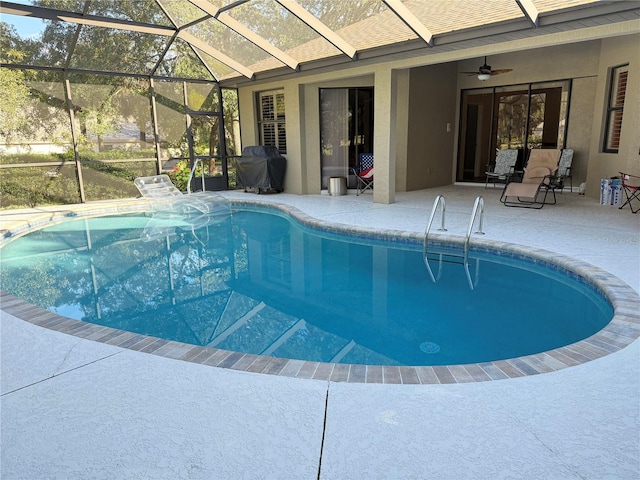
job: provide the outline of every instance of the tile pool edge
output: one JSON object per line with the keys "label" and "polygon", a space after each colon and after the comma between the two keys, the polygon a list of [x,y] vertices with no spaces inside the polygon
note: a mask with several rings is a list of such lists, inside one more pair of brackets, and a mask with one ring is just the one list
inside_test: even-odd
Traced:
{"label": "tile pool edge", "polygon": [[[604,295],[614,307],[614,318],[602,329],[584,340],[542,353],[491,362],[443,366],[379,366],[352,364],[337,364],[285,359],[197,346],[128,332],[68,318],[32,305],[5,292],[0,292],[0,310],[32,324],[70,335],[132,350],[200,364],[249,372],[337,382],[403,384],[433,384],[478,382],[521,377],[552,372],[591,361],[622,349],[640,337],[640,295],[622,280],[599,268],[577,259],[555,254],[546,250],[492,240],[472,239],[471,246],[480,250],[505,252],[509,255],[539,262],[572,272]],[[148,202],[132,200],[115,203],[72,206],[32,214],[28,221],[16,222],[4,231],[0,243],[70,217],[84,217],[117,213],[131,213],[148,209]],[[376,230],[321,221],[302,212],[294,207],[269,202],[229,200],[233,206],[253,206],[274,208],[287,214],[304,225],[335,233],[344,233],[372,239],[391,239],[412,243],[421,242],[422,234],[393,230]],[[433,235],[433,241],[461,243],[462,237],[447,235]]]}

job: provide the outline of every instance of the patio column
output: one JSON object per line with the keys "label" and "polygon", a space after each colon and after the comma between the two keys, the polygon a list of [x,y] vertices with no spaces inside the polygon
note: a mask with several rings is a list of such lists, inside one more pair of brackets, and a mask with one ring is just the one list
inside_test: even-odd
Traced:
{"label": "patio column", "polygon": [[305,148],[305,123],[304,86],[294,82],[288,82],[285,86],[286,135],[287,137],[287,163],[285,179],[285,189],[286,193],[303,194],[308,193],[306,180],[307,170]]}
{"label": "patio column", "polygon": [[380,67],[375,73],[374,92],[374,153],[375,179],[373,197],[374,203],[390,204],[395,202],[396,182],[395,174],[396,168],[396,114],[398,75],[398,71]]}

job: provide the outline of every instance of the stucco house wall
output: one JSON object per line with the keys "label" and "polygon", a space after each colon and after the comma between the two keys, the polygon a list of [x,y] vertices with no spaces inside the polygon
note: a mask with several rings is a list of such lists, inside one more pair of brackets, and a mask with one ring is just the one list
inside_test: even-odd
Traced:
{"label": "stucco house wall", "polygon": [[455,139],[454,128],[456,117],[457,81],[458,71],[457,62],[411,69],[408,145],[408,170],[406,191],[452,184],[452,160],[454,156]]}
{"label": "stucco house wall", "polygon": [[[595,100],[593,107],[590,152],[587,179],[587,195],[595,197],[599,195],[600,179],[618,175],[618,171],[640,175],[640,58],[639,50],[640,44],[640,34],[609,39],[603,39],[600,53]],[[629,71],[620,140],[620,145],[618,153],[603,153],[604,120],[606,113],[607,96],[609,89],[609,74],[610,68],[629,63]]]}

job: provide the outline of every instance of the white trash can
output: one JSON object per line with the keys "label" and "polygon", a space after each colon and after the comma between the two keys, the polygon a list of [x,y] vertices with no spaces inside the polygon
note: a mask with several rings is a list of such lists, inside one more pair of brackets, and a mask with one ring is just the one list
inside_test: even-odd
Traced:
{"label": "white trash can", "polygon": [[328,193],[335,196],[340,195],[347,195],[347,177],[330,177],[328,185]]}

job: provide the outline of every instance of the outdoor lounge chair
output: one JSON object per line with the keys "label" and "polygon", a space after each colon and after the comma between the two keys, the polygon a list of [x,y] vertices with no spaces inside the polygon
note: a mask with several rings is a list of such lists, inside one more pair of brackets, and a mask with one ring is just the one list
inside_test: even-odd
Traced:
{"label": "outdoor lounge chair", "polygon": [[619,172],[622,183],[622,187],[625,193],[626,201],[618,208],[621,209],[627,205],[629,205],[629,207],[634,214],[640,211],[640,205],[634,210],[632,202],[636,201],[640,204],[640,176],[632,175],[627,173]]}
{"label": "outdoor lounge chair", "polygon": [[506,183],[511,179],[510,178],[514,173],[514,169],[518,156],[518,151],[514,149],[506,149],[504,150],[497,150],[496,155],[495,164],[485,172],[486,176],[485,187],[486,189],[490,180],[491,180],[495,189],[495,185],[498,181]]}
{"label": "outdoor lounge chair", "polygon": [[510,182],[506,184],[501,196],[500,201],[506,206],[533,208],[540,209],[545,205],[549,191],[553,193],[553,200],[550,204],[556,204],[555,190],[558,186],[555,176],[558,168],[558,163],[560,155],[560,150],[556,149],[533,149],[530,153],[529,159],[524,170],[524,175],[521,183],[515,182]]}
{"label": "outdoor lounge chair", "polygon": [[[557,176],[563,184],[567,178],[570,182],[570,191],[573,192],[572,179],[572,175],[571,171],[574,152],[573,149],[563,149],[559,160]],[[562,188],[561,191],[562,194]]]}
{"label": "outdoor lounge chair", "polygon": [[145,199],[153,200],[152,206],[155,211],[171,213],[175,213],[188,214],[192,213],[207,214],[212,214],[221,209],[227,212],[228,206],[225,199],[221,195],[208,191],[204,191],[188,194],[184,194],[176,188],[169,177],[165,174],[151,176],[134,178],[134,184]]}
{"label": "outdoor lounge chair", "polygon": [[357,183],[356,186],[357,191],[356,196],[369,189],[373,190],[374,180],[374,158],[372,153],[360,153],[359,162],[357,166],[351,169],[353,175],[355,175]]}

